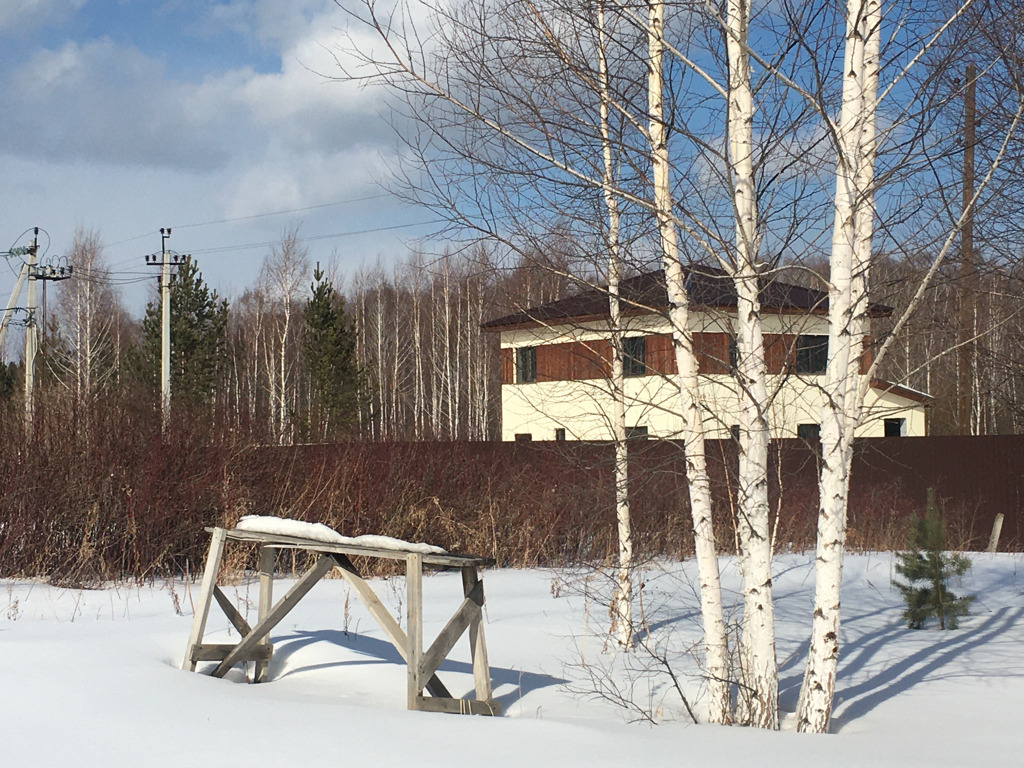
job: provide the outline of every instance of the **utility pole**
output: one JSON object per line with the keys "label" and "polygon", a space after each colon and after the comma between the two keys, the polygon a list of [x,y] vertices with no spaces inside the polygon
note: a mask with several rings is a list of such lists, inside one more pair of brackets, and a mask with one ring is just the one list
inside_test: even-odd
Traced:
{"label": "utility pole", "polygon": [[31,430],[34,414],[34,369],[35,359],[38,349],[38,326],[36,316],[36,295],[37,285],[36,264],[38,256],[38,240],[39,228],[35,227],[33,243],[29,249],[27,265],[27,315],[25,342],[25,401],[26,423]]}
{"label": "utility pole", "polygon": [[166,431],[170,418],[171,392],[171,347],[170,330],[171,308],[171,267],[178,264],[181,258],[178,254],[168,250],[166,244],[171,235],[171,228],[161,228],[161,251],[159,255],[153,254],[145,256],[147,265],[161,267],[160,287],[161,303],[161,401],[162,427]]}
{"label": "utility pole", "polygon": [[972,63],[966,66],[966,84],[964,110],[964,153],[962,187],[962,210],[966,215],[961,233],[960,308],[960,336],[958,350],[958,382],[957,419],[958,435],[972,435],[972,419],[974,368],[976,364],[976,297],[977,267],[974,251],[974,209],[972,205],[975,189],[976,68]]}
{"label": "utility pole", "polygon": [[[17,308],[16,304],[28,274],[28,264],[23,262],[16,282],[10,296],[8,304],[0,318],[0,351],[2,351],[3,345],[3,340],[10,320]],[[28,254],[28,248],[18,248],[4,254],[0,254],[6,256],[19,256]]]}

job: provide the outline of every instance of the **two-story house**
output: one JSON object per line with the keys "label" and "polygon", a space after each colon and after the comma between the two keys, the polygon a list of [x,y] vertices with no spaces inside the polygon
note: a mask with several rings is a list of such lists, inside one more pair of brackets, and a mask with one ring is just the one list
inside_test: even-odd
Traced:
{"label": "two-story house", "polygon": [[[560,300],[492,320],[483,327],[499,334],[502,390],[502,440],[611,440],[610,343],[607,289],[594,289]],[[772,401],[769,421],[774,437],[817,437],[822,401],[821,387],[828,357],[827,293],[774,280],[766,281],[761,295],[766,364]],[[679,396],[663,272],[652,272],[621,281],[620,293],[623,310],[625,389],[627,432],[632,435],[673,438],[681,435]],[[734,376],[736,295],[731,280],[723,271],[696,266],[687,271],[687,288],[690,299],[689,322],[699,363],[700,389],[708,438],[726,438],[737,433],[739,400]],[[878,380],[871,381],[858,437],[921,436],[926,433],[927,394]],[[886,316],[890,308],[871,304],[871,317]],[[871,353],[869,344],[862,359],[862,375],[867,371]]]}

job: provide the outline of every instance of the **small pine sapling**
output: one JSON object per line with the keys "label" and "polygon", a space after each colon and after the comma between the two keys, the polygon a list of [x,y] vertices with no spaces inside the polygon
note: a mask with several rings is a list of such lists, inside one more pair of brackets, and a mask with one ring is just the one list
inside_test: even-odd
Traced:
{"label": "small pine sapling", "polygon": [[967,614],[974,596],[957,596],[948,589],[948,582],[953,577],[962,577],[971,567],[971,561],[962,555],[946,552],[944,520],[936,502],[934,489],[929,487],[925,517],[916,520],[908,536],[908,551],[899,553],[895,571],[907,582],[895,581],[904,598],[907,607],[903,614],[909,628],[919,629],[930,616],[938,619],[940,629],[956,629],[959,617]]}

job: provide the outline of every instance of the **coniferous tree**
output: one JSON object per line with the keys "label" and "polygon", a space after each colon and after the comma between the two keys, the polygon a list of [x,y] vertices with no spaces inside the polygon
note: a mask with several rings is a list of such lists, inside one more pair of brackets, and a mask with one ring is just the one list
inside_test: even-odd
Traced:
{"label": "coniferous tree", "polygon": [[304,326],[302,350],[310,385],[310,404],[308,418],[308,427],[312,435],[321,439],[334,438],[349,432],[357,425],[360,406],[361,377],[356,358],[356,338],[354,329],[346,310],[344,300],[317,263],[311,297],[307,301],[303,310]]}
{"label": "coniferous tree", "polygon": [[[171,384],[172,400],[178,403],[197,405],[210,402],[214,395],[220,371],[225,361],[225,342],[229,304],[207,285],[193,260],[186,256],[172,279],[170,292],[171,308]],[[143,323],[143,341],[141,371],[146,381],[155,385],[159,378],[161,353],[161,315],[159,302],[148,303]]]}
{"label": "coniferous tree", "polygon": [[948,583],[950,578],[963,576],[971,567],[971,561],[962,555],[946,552],[944,520],[936,502],[934,489],[929,487],[925,517],[916,520],[908,538],[908,551],[899,553],[895,571],[906,579],[906,583],[897,581],[896,585],[903,595],[906,605],[903,615],[909,628],[920,629],[928,618],[938,618],[940,629],[956,629],[959,617],[967,614],[974,596],[957,596],[949,590]]}
{"label": "coniferous tree", "polygon": [[19,366],[13,362],[5,364],[0,361],[0,404],[11,401],[19,389]]}

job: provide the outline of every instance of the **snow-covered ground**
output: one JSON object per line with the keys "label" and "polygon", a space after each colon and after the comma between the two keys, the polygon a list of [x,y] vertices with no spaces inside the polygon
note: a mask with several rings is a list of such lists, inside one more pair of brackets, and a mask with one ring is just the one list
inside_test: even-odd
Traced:
{"label": "snow-covered ground", "polygon": [[[487,639],[496,694],[507,713],[498,719],[405,711],[405,671],[397,655],[342,580],[324,580],[272,634],[275,650],[268,684],[245,686],[240,666],[224,681],[179,670],[198,586],[179,582],[81,591],[23,582],[0,582],[0,679],[0,766],[209,766],[290,765],[313,760],[329,765],[422,766],[759,766],[1024,766],[1024,576],[1020,555],[973,555],[974,568],[960,588],[979,597],[958,631],[909,631],[900,624],[900,597],[891,585],[892,555],[850,555],[845,570],[843,652],[832,736],[689,725],[677,695],[662,678],[643,679],[633,694],[661,723],[626,722],[636,716],[600,698],[586,698],[568,688],[594,689],[588,670],[621,685],[622,657],[604,653],[594,631],[607,613],[579,593],[582,577],[537,570],[486,572]],[[698,640],[691,563],[650,568],[644,575],[644,608],[653,647],[672,656],[688,697],[700,708],[695,662],[683,650]],[[812,590],[810,557],[787,555],[776,561],[782,704],[793,710],[801,676]],[[457,574],[436,574],[424,580],[427,643],[459,603],[462,588]],[[438,674],[457,696],[472,689],[467,643],[463,640]],[[226,590],[251,617],[255,614],[257,585],[245,582]],[[401,610],[402,579],[374,583],[395,612]],[[214,608],[207,642],[228,640],[227,622]],[[738,584],[731,564],[723,560],[727,583]]]}

